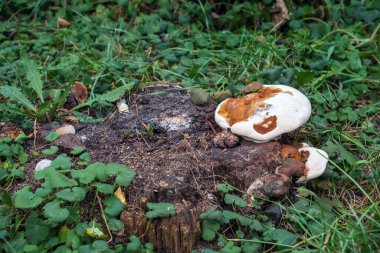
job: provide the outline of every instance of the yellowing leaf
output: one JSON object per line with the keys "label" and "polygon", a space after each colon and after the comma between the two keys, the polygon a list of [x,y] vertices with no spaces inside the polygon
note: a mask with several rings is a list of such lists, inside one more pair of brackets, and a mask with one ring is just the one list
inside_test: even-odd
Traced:
{"label": "yellowing leaf", "polygon": [[114,196],[116,196],[123,204],[127,204],[126,203],[125,193],[121,190],[121,187],[117,187],[119,188],[114,192]]}

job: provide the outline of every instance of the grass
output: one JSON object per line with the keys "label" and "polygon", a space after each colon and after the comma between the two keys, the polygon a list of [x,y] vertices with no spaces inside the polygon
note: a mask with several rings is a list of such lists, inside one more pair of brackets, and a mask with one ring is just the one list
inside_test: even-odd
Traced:
{"label": "grass", "polygon": [[[32,2],[16,1],[3,1],[0,5],[0,85],[17,86],[29,100],[41,104],[44,99],[29,86],[22,60],[26,57],[37,63],[39,72],[44,80],[43,91],[47,94],[51,89],[64,90],[68,83],[79,80],[88,87],[91,103],[74,114],[81,120],[94,121],[103,119],[114,105],[112,100],[106,100],[101,96],[120,87],[133,91],[146,85],[165,82],[181,84],[186,89],[203,88],[213,92],[229,89],[234,95],[250,81],[291,85],[303,91],[310,99],[313,105],[313,115],[308,124],[295,134],[290,134],[291,139],[310,143],[327,151],[330,156],[329,168],[325,174],[326,180],[316,181],[298,189],[300,195],[310,202],[307,207],[283,206],[287,213],[280,226],[298,235],[299,239],[295,245],[289,248],[278,248],[280,243],[263,249],[269,251],[274,249],[295,252],[315,251],[336,252],[374,252],[379,250],[380,214],[378,206],[380,202],[379,179],[380,149],[380,60],[379,35],[380,7],[377,1],[312,1],[308,3],[297,1],[286,1],[290,14],[290,20],[279,29],[271,22],[270,9],[273,1],[261,1],[254,3],[247,1],[196,1],[192,2],[174,1],[121,1],[116,2],[98,1],[41,1]],[[0,99],[0,121],[13,121],[30,130],[34,122],[14,113],[16,104],[6,99]],[[56,21],[59,16],[72,22],[71,27],[59,28]],[[2,187],[7,185],[0,181]],[[316,228],[312,233],[310,227]]]}

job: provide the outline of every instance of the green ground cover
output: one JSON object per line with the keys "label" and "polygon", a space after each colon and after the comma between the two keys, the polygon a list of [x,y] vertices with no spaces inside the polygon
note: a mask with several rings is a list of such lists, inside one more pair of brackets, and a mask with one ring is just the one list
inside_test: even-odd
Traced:
{"label": "green ground cover", "polygon": [[[274,1],[173,1],[39,0],[0,1],[0,122],[14,121],[30,132],[36,119],[40,122],[55,120],[56,110],[62,107],[71,84],[80,79],[89,89],[89,99],[72,113],[82,122],[101,122],[114,106],[114,102],[125,93],[156,83],[176,83],[187,89],[203,88],[213,93],[222,90],[229,90],[234,94],[251,81],[291,85],[303,91],[311,100],[313,107],[312,119],[302,128],[301,135],[292,136],[297,142],[306,141],[329,152],[330,162],[324,178],[297,189],[303,198],[292,206],[284,206],[285,216],[277,230],[244,230],[244,216],[214,210],[214,214],[203,216],[206,225],[203,238],[209,240],[220,248],[222,252],[254,252],[260,251],[307,252],[375,252],[380,249],[379,174],[380,152],[380,1],[286,1],[290,18],[283,26],[277,26],[271,22],[271,8]],[[63,221],[76,218],[69,215],[89,190],[94,189],[105,194],[112,192],[102,183],[108,175],[95,175],[93,182],[83,182],[76,172],[69,181],[64,174],[52,170],[40,175],[40,179],[57,180],[42,189],[40,195],[25,190],[23,194],[10,196],[6,190],[16,178],[23,178],[22,166],[28,159],[21,145],[15,141],[0,140],[0,183],[2,194],[0,201],[0,252],[43,252],[55,250],[82,252],[111,252],[105,240],[98,236],[90,236],[94,224],[80,224],[73,229],[65,228]],[[120,252],[151,252],[152,245],[140,243],[138,238],[132,237],[129,245],[118,245],[113,250]],[[52,189],[73,186],[77,198],[69,199],[64,189],[54,198],[46,199],[47,192]],[[115,217],[119,212],[118,208],[106,212],[116,230],[121,224]],[[71,26],[58,28],[57,17],[72,22]],[[218,227],[234,223],[240,225],[226,233]],[[59,206],[67,201],[77,203],[68,209]],[[110,197],[104,205],[111,207],[116,200]],[[273,227],[261,217],[257,222],[268,227]],[[92,163],[83,155],[83,168]],[[43,210],[36,209],[34,205],[44,203]],[[61,216],[51,219],[54,212],[60,212]],[[61,154],[55,159],[71,159]],[[220,187],[226,196],[230,190]],[[50,147],[46,154],[55,154]],[[42,233],[43,237],[37,238],[35,233]],[[119,185],[129,185],[124,180]],[[83,188],[83,183],[92,185]]]}

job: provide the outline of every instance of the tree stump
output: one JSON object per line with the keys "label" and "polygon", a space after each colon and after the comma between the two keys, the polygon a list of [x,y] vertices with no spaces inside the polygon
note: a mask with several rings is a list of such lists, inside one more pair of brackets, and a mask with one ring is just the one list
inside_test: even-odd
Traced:
{"label": "tree stump", "polygon": [[[146,242],[154,243],[157,252],[174,253],[190,252],[200,240],[200,224],[199,215],[211,207],[222,205],[215,196],[218,195],[215,187],[217,183],[227,182],[246,191],[249,186],[256,178],[273,172],[281,163],[280,153],[281,145],[277,142],[258,144],[242,140],[238,146],[224,149],[217,148],[212,141],[217,132],[222,131],[214,122],[215,103],[201,107],[193,105],[187,92],[177,87],[148,87],[143,91],[131,96],[129,100],[130,112],[125,114],[114,113],[103,125],[83,125],[78,129],[77,134],[84,143],[95,161],[123,163],[130,166],[137,171],[137,175],[132,184],[124,189],[127,197],[127,205],[125,210],[121,215],[121,219],[125,226],[125,234],[139,236]],[[169,202],[174,204],[176,208],[176,215],[171,217],[148,220],[145,216],[147,202]],[[153,134],[146,132],[149,124],[154,126]]]}

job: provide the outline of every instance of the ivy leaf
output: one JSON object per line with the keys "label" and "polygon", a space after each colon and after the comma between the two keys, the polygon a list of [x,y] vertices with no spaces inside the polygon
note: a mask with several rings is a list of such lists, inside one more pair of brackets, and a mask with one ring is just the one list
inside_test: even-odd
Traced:
{"label": "ivy leaf", "polygon": [[147,218],[151,219],[155,218],[164,217],[169,217],[176,214],[176,210],[173,204],[171,203],[166,203],[162,202],[160,203],[147,203],[147,207],[152,210],[146,213]]}
{"label": "ivy leaf", "polygon": [[95,186],[99,192],[106,194],[112,194],[114,191],[114,187],[113,185],[101,183],[96,182],[91,184],[93,185],[91,186]]}
{"label": "ivy leaf", "polygon": [[95,163],[90,165],[85,168],[86,169],[80,170],[75,170],[71,172],[72,177],[78,178],[80,182],[81,183],[86,184],[90,183],[95,180],[95,178],[102,182],[107,180],[108,178],[106,171],[107,171],[107,168],[105,164],[98,162]]}
{"label": "ivy leaf", "polygon": [[15,207],[18,208],[25,209],[30,208],[34,208],[38,206],[42,203],[43,199],[40,197],[31,192],[30,191],[31,186],[27,186],[22,189],[16,192],[13,197],[14,197]]}
{"label": "ivy leaf", "polygon": [[115,182],[119,185],[123,186],[127,186],[130,185],[130,184],[135,176],[136,176],[136,172],[129,167],[124,165],[118,164],[113,164],[108,164],[107,167],[107,173],[110,175],[116,175],[116,177]]}
{"label": "ivy leaf", "polygon": [[205,220],[203,221],[202,222],[202,229],[201,227],[202,233],[202,238],[207,241],[211,241],[215,239],[216,235],[216,233],[220,228],[220,224],[218,221],[212,220]]}
{"label": "ivy leaf", "polygon": [[52,166],[41,171],[37,171],[35,174],[35,178],[39,180],[44,179],[45,179],[45,186],[49,188],[61,188],[75,186],[77,185],[77,182],[67,177],[61,173],[56,171]]}
{"label": "ivy leaf", "polygon": [[86,194],[86,190],[82,188],[78,187],[74,187],[70,189],[65,189],[58,192],[56,194],[57,197],[70,202],[80,202],[85,199]]}
{"label": "ivy leaf", "polygon": [[246,201],[239,197],[231,194],[226,194],[224,198],[224,202],[227,204],[234,204],[240,207],[245,207],[249,204]]}
{"label": "ivy leaf", "polygon": [[51,142],[55,140],[60,136],[54,131],[54,132],[49,133],[45,138],[46,141]]}
{"label": "ivy leaf", "polygon": [[25,230],[25,234],[29,242],[33,244],[38,244],[44,241],[49,237],[51,230],[51,229],[48,223],[38,217],[38,213],[37,211],[33,211],[29,216],[27,220],[26,219]]}
{"label": "ivy leaf", "polygon": [[115,196],[111,196],[104,200],[104,205],[107,207],[104,209],[105,213],[106,213],[112,217],[114,217],[118,215],[123,211],[125,207],[123,203],[116,197]]}
{"label": "ivy leaf", "polygon": [[69,210],[65,208],[61,208],[60,205],[61,204],[60,201],[56,200],[53,201],[48,203],[43,207],[44,211],[43,213],[45,217],[54,222],[58,222],[57,223],[65,221],[69,215]]}
{"label": "ivy leaf", "polygon": [[41,153],[45,155],[51,155],[55,154],[58,150],[58,147],[56,146],[52,146],[48,149],[46,149],[42,150],[42,151]]}

